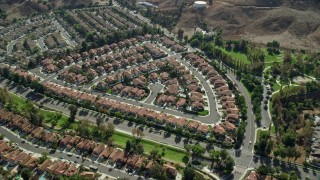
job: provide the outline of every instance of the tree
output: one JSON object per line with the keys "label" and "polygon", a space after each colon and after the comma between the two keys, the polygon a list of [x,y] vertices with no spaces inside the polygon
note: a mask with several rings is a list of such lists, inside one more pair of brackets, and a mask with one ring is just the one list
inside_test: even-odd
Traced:
{"label": "tree", "polygon": [[132,136],[134,136],[134,138],[137,133],[137,128],[133,128],[132,131]]}
{"label": "tree", "polygon": [[115,130],[114,124],[110,122],[108,122],[106,129],[104,133],[105,138],[109,138],[114,134]]}
{"label": "tree", "polygon": [[183,180],[194,180],[195,175],[195,171],[193,167],[189,164],[183,171]]}
{"label": "tree", "polygon": [[70,110],[69,122],[72,123],[75,121],[75,117],[77,113],[78,109],[78,107],[74,105],[69,105],[68,108],[69,112]]}
{"label": "tree", "polygon": [[57,120],[56,119],[52,119],[50,122],[51,124],[51,128],[54,128],[57,124]]}
{"label": "tree", "polygon": [[139,155],[143,154],[144,150],[143,146],[140,141],[139,139],[134,139],[132,140],[127,140],[125,150],[128,154],[139,154]]}
{"label": "tree", "polygon": [[225,163],[224,174],[229,174],[233,171],[235,163],[232,157],[228,156],[226,160],[225,159]]}
{"label": "tree", "polygon": [[188,41],[188,35],[185,35],[184,38],[184,42],[187,43]]}
{"label": "tree", "polygon": [[181,41],[183,38],[184,31],[183,30],[179,28],[178,31],[178,39]]}
{"label": "tree", "polygon": [[22,169],[21,173],[21,177],[26,180],[30,179],[31,175],[32,175],[32,171],[29,169],[26,168]]}
{"label": "tree", "polygon": [[76,130],[77,130],[78,133],[83,136],[89,136],[90,134],[89,126],[90,124],[88,120],[80,120]]}
{"label": "tree", "polygon": [[167,180],[168,178],[166,174],[165,170],[163,166],[156,162],[155,163],[150,170],[150,172],[151,176],[155,179],[163,180]]}
{"label": "tree", "polygon": [[144,135],[143,131],[138,128],[136,134],[138,138],[140,138],[144,137]]}
{"label": "tree", "polygon": [[205,148],[198,144],[193,146],[192,147],[192,155],[195,156],[196,160],[197,159],[201,156],[206,152]]}
{"label": "tree", "polygon": [[103,123],[104,120],[102,116],[98,116],[96,119],[96,125],[99,127],[100,124]]}
{"label": "tree", "polygon": [[275,172],[274,171],[273,167],[268,166],[264,165],[262,165],[258,167],[257,172],[258,173],[262,175],[271,175]]}
{"label": "tree", "polygon": [[132,151],[133,145],[131,141],[129,140],[126,141],[125,151],[128,153],[130,153]]}
{"label": "tree", "polygon": [[291,53],[287,53],[289,52],[285,53],[284,59],[284,63],[291,63],[292,62],[292,58]]}
{"label": "tree", "polygon": [[192,145],[188,144],[184,145],[184,148],[188,154],[190,154],[192,149]]}
{"label": "tree", "polygon": [[113,0],[109,0],[109,1],[108,5],[111,6],[113,6]]}
{"label": "tree", "polygon": [[294,132],[290,131],[286,133],[285,133],[283,137],[282,142],[287,146],[293,147],[295,146],[296,138],[296,134]]}
{"label": "tree", "polygon": [[155,160],[156,161],[160,159],[161,157],[161,156],[158,150],[157,149],[153,149],[150,153],[150,156],[149,156],[151,160]]}
{"label": "tree", "polygon": [[4,11],[1,7],[0,10],[0,20],[3,20],[7,18],[7,13],[6,15],[5,9]]}
{"label": "tree", "polygon": [[210,150],[209,153],[209,155],[212,160],[212,166],[211,164],[212,168],[213,168],[215,161],[216,163],[220,161],[220,151],[212,150]]}
{"label": "tree", "polygon": [[200,46],[200,41],[197,39],[193,39],[190,43],[191,46],[196,48]]}

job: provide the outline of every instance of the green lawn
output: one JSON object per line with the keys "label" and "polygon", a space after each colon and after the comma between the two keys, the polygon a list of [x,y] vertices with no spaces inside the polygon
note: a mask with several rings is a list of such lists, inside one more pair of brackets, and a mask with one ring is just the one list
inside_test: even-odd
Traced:
{"label": "green lawn", "polygon": [[232,51],[228,51],[224,48],[218,48],[227,54],[231,56],[235,59],[237,59],[243,61],[243,63],[247,64],[251,64],[251,62],[250,62],[245,54],[240,53]]}
{"label": "green lawn", "polygon": [[[142,145],[143,143],[145,153],[148,154],[154,149],[158,149],[160,153],[164,152],[164,154],[163,158],[167,159],[167,160],[176,162],[181,163],[182,163],[182,161],[183,157],[187,155],[187,153],[181,150],[168,146],[156,143],[148,140],[142,139]],[[133,137],[127,134],[126,134],[119,132],[115,132],[113,136],[116,145],[124,148],[126,144],[126,141],[134,139],[133,138]]]}
{"label": "green lawn", "polygon": [[25,99],[18,96],[12,93],[10,93],[10,95],[14,104],[15,108],[19,111],[25,110],[24,109],[26,105],[27,105]]}
{"label": "green lawn", "polygon": [[275,126],[273,124],[271,127],[271,133],[274,134],[276,133]]}
{"label": "green lawn", "polygon": [[112,89],[107,89],[106,92],[108,94],[112,94]]}
{"label": "green lawn", "polygon": [[[49,111],[41,109],[40,112],[40,113],[44,115],[45,119],[45,122],[50,123],[51,121],[54,117],[56,113],[56,112]],[[67,116],[63,114],[62,114],[61,118],[58,121],[56,127],[57,128],[59,129],[66,126],[68,123],[68,116]]]}
{"label": "green lawn", "polygon": [[273,92],[278,91],[276,90],[280,90],[281,86],[276,82],[273,82],[275,83],[272,83],[272,88]]}
{"label": "green lawn", "polygon": [[[147,154],[151,152],[154,148],[158,149],[160,153],[163,153],[163,158],[167,159],[165,160],[173,161],[178,163],[182,163],[182,161],[183,157],[187,155],[187,153],[181,150],[168,146],[153,142],[148,140],[142,139],[142,144],[143,142],[144,149]],[[133,138],[132,136],[119,132],[115,132],[113,136],[116,145],[123,148],[125,147],[127,140],[132,140]],[[14,94],[10,93],[10,95],[12,98],[14,104],[18,111],[23,111],[27,105],[26,101],[25,99]],[[48,124],[47,125],[51,126],[50,122],[52,119],[57,113],[58,112],[41,109],[38,112],[44,115],[44,122]],[[68,123],[68,116],[62,114],[61,118],[59,119],[58,120],[56,128],[60,128],[65,126],[64,125]],[[72,128],[77,125],[78,122],[75,122],[75,123],[68,127],[68,128]]]}
{"label": "green lawn", "polygon": [[271,65],[275,62],[281,62],[283,61],[284,53],[282,50],[279,55],[269,55],[266,49],[266,48],[261,49],[264,51],[265,57],[265,64],[270,65]]}
{"label": "green lawn", "polygon": [[198,115],[203,116],[205,116],[209,114],[209,111],[208,110],[205,110],[198,112]]}
{"label": "green lawn", "polygon": [[[23,98],[12,93],[10,93],[10,95],[13,101],[15,108],[19,111],[24,111],[27,105],[26,100]],[[44,117],[44,122],[49,123],[58,112],[54,111],[45,110],[43,109],[39,109],[39,113],[43,115]],[[62,115],[60,119],[58,119],[56,128],[60,128],[67,124],[68,122],[68,116],[67,116],[63,114]]]}

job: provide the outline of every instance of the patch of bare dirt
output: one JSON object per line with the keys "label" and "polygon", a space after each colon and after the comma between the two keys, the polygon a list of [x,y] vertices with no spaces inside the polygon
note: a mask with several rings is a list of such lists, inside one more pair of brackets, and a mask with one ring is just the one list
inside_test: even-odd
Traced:
{"label": "patch of bare dirt", "polygon": [[[284,48],[307,49],[314,51],[319,51],[320,41],[320,4],[315,0],[303,0],[305,1],[294,0],[214,0],[213,5],[209,6],[202,12],[196,11],[191,7],[194,1],[174,0],[150,0],[150,2],[157,4],[160,9],[170,9],[179,7],[184,2],[186,5],[179,21],[174,29],[176,31],[181,27],[190,38],[196,27],[201,27],[208,31],[217,28],[222,28],[226,39],[245,38],[260,44],[265,44],[272,40],[278,40]],[[202,27],[204,23],[206,26]]]}

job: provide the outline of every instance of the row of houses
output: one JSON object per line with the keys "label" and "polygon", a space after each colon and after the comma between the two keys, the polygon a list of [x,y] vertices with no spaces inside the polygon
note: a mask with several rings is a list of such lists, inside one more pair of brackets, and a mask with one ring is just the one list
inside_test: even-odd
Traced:
{"label": "row of houses", "polygon": [[245,180],[276,180],[278,179],[269,175],[261,175],[256,172],[256,171],[250,171],[250,172],[245,178]]}
{"label": "row of houses", "polygon": [[141,100],[148,95],[145,91],[145,90],[135,87],[124,85],[121,83],[119,83],[113,87],[112,90],[112,94],[118,94],[123,97],[127,97],[132,99]]}
{"label": "row of houses", "polygon": [[97,87],[97,89],[104,91],[114,85],[122,82],[126,80],[132,80],[133,85],[141,88],[146,86],[147,84],[147,80],[145,76],[142,74],[151,73],[149,79],[154,82],[158,81],[158,76],[155,72],[165,65],[164,64],[164,63],[160,61],[154,61],[156,62],[151,62],[144,65],[141,65],[135,68],[125,70],[106,77],[107,78],[103,81],[98,82]]}
{"label": "row of houses", "polygon": [[161,48],[156,47],[150,43],[146,43],[145,42],[144,47],[151,55],[154,59],[158,59],[166,56],[166,53],[160,49]]}
{"label": "row of houses", "polygon": [[[98,76],[106,73],[110,73],[119,69],[129,67],[127,66],[140,65],[146,63],[151,57],[150,53],[145,52],[142,47],[138,46],[138,47],[131,48],[128,50],[124,51],[126,55],[124,56],[118,53],[105,54],[97,58],[86,61],[81,65],[79,64],[74,65],[68,70],[59,75],[59,78],[70,83],[74,83],[81,84],[86,83],[91,80]],[[139,69],[141,71],[148,71],[145,66],[140,66]],[[60,65],[62,69],[65,65]]]}
{"label": "row of houses", "polygon": [[[156,161],[150,160],[146,157],[142,155],[129,154],[122,149],[111,146],[106,146],[103,144],[97,144],[94,141],[76,136],[67,135],[62,138],[60,142],[60,146],[69,150],[73,148],[82,151],[88,151],[87,149],[83,149],[86,145],[90,144],[89,146],[94,143],[96,144],[91,150],[93,158],[97,159],[97,161],[102,162],[107,162],[111,165],[113,165],[120,168],[125,166],[127,170],[132,170],[136,172],[143,171],[147,174],[152,168]],[[174,167],[169,164],[164,164],[164,168],[167,169],[171,176],[174,177],[176,176],[178,172],[175,167]]]}
{"label": "row of houses", "polygon": [[[165,60],[165,65],[177,72],[177,78],[170,79],[168,72],[162,72],[160,75],[161,81],[166,85],[164,94],[160,95],[157,100],[157,104],[162,106],[164,104],[171,106],[175,106],[175,108],[180,109],[184,109],[186,108],[192,111],[196,112],[201,111],[205,109],[205,100],[201,91],[202,86],[195,77],[191,75],[184,65],[174,58],[170,57]],[[186,99],[187,95],[191,98]],[[184,92],[186,88],[187,92]],[[172,98],[173,95],[176,98]]]}
{"label": "row of houses", "polygon": [[[58,142],[59,146],[67,151],[74,149],[80,154],[84,152],[92,152],[91,156],[101,162],[109,161],[108,163],[117,167],[121,167],[126,166],[127,169],[133,169],[134,171],[138,171],[142,170],[148,172],[156,162],[151,160],[142,155],[128,154],[124,150],[110,146],[106,146],[102,143],[98,143],[92,140],[78,136],[66,135],[62,137],[58,134],[54,132],[48,132],[42,127],[33,126],[27,119],[2,109],[0,111],[0,124],[6,124],[9,128],[16,129],[22,134],[29,135],[33,138],[40,140],[44,144],[48,144]],[[46,160],[42,165],[38,165],[41,171],[47,171],[57,175],[62,175],[71,176],[79,172],[74,164],[59,161],[55,163],[50,160]],[[17,164],[21,162],[21,164],[30,168],[36,167],[38,158],[32,158],[25,159],[28,155],[27,153],[23,153],[18,149],[4,154],[3,159],[13,164]],[[176,169],[167,163],[164,167],[171,173],[170,175],[175,177],[177,173]],[[0,143],[0,153],[9,150],[2,147]],[[3,147],[8,147],[4,145]]]}
{"label": "row of houses", "polygon": [[[100,71],[110,72],[119,68],[141,63],[146,61],[150,59],[152,55],[147,52],[148,48],[145,48],[141,46],[137,45],[137,43],[142,41],[138,41],[134,38],[133,38],[118,42],[118,44],[114,43],[110,45],[106,45],[99,48],[91,49],[87,52],[83,52],[81,55],[77,53],[67,56],[63,59],[55,60],[51,58],[47,58],[41,61],[42,68],[43,72],[48,73],[54,73],[63,68],[74,63],[81,61],[88,63],[94,70],[100,69]],[[131,48],[124,46],[128,48],[121,51],[123,52],[117,52],[124,42],[129,42]],[[150,49],[157,49],[154,45],[150,44]]]}
{"label": "row of houses", "polygon": [[[3,51],[7,52],[6,48],[9,43],[14,40],[16,40],[24,36],[25,37],[33,37],[33,36],[34,35],[39,35],[34,37],[38,37],[42,36],[54,31],[55,29],[52,25],[52,23],[50,19],[44,18],[41,16],[36,16],[18,23],[13,23],[13,25],[7,26],[3,28],[1,28],[0,35],[0,53],[3,49]],[[26,52],[20,50],[26,50],[23,46],[23,41],[17,42],[23,48],[19,48],[19,53],[22,54],[26,55]],[[26,38],[28,39],[27,44],[29,44],[30,38]],[[30,51],[32,47],[30,45]]]}
{"label": "row of houses", "polygon": [[[176,117],[160,112],[155,111],[142,107],[140,107],[117,101],[102,97],[98,97],[98,96],[79,91],[62,86],[50,82],[42,83],[48,94],[54,94],[59,97],[65,99],[70,99],[74,101],[78,101],[80,103],[84,102],[88,102],[92,104],[97,108],[109,110],[111,112],[119,112],[124,115],[128,116],[132,116],[136,118],[143,118],[147,120],[163,126],[166,124],[172,125],[175,128],[185,128],[193,132],[197,132],[201,133],[205,135],[209,132],[209,126],[206,124],[202,124],[196,121],[188,121],[187,119],[180,117]],[[212,132],[217,133],[222,135],[226,133],[226,132],[235,131],[235,127],[229,122],[226,122],[217,129],[224,129],[224,131],[215,131],[215,126],[220,126],[220,125],[216,125],[212,127]]]}
{"label": "row of houses", "polygon": [[49,159],[45,160],[43,163],[39,164],[39,157],[31,153],[26,152],[22,150],[17,147],[12,146],[4,140],[0,140],[0,159],[2,164],[6,164],[12,167],[17,165],[19,169],[23,168],[27,168],[33,170],[34,174],[34,178],[39,177],[42,173],[47,172],[51,173],[54,175],[61,175],[69,177],[78,174],[83,178],[94,179],[96,178],[96,173],[88,171],[84,171],[80,172],[77,165],[71,162],[65,161],[53,161]]}
{"label": "row of houses", "polygon": [[[10,72],[19,76],[20,77],[26,78],[25,79],[30,81],[30,82],[34,81],[38,81],[39,79],[39,78],[32,74],[31,74],[24,70],[20,68],[16,67],[10,67]],[[0,64],[1,65],[3,65],[3,67],[9,67],[9,66],[2,64]]]}
{"label": "row of houses", "polygon": [[187,48],[182,46],[174,41],[175,40],[172,40],[165,36],[163,36],[159,38],[159,42],[162,43],[165,47],[169,48],[174,51],[177,52],[182,52],[187,50]]}
{"label": "row of houses", "polygon": [[187,55],[186,54],[185,59],[188,61],[204,75],[210,82],[213,85],[220,100],[222,107],[226,112],[226,121],[233,123],[233,124],[238,125],[239,119],[239,111],[236,105],[235,101],[234,96],[227,83],[223,76],[218,73],[205,59],[195,54],[191,53]]}

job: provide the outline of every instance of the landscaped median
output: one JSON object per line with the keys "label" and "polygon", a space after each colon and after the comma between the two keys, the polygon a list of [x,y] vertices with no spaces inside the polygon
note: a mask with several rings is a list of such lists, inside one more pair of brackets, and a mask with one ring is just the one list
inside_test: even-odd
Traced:
{"label": "landscaped median", "polygon": [[[88,124],[85,126],[89,132],[91,136],[85,136],[81,134],[79,128],[81,127],[81,123],[79,123],[78,132],[77,134],[71,131],[64,131],[56,132],[45,128],[41,126],[32,124],[30,120],[9,111],[0,108],[0,120],[1,124],[6,126],[8,129],[16,131],[28,141],[33,142],[41,146],[45,146],[53,151],[59,150],[63,150],[71,153],[75,153],[84,158],[89,156],[97,161],[97,162],[109,164],[116,168],[122,169],[125,167],[126,171],[136,172],[140,175],[146,176],[145,172],[153,172],[154,168],[160,168],[170,177],[174,178],[178,172],[172,163],[168,164],[160,158],[164,155],[166,148],[163,147],[162,153],[155,152],[148,155],[144,155],[144,148],[146,144],[149,144],[148,151],[151,150],[150,146],[154,147],[157,145],[141,139],[141,136],[135,138],[131,138],[122,134],[118,134],[115,138],[119,143],[119,139],[127,140],[125,146],[122,150],[119,146],[115,146],[115,143],[111,143],[97,142],[101,139],[102,131],[97,133],[101,133],[100,138],[92,138],[92,134],[97,128],[93,129],[92,125]],[[177,152],[169,152],[173,154]],[[152,175],[153,178],[156,178]]]}
{"label": "landscaped median", "polygon": [[[185,156],[188,156],[187,152],[186,152],[183,150],[170,146],[154,142],[155,141],[145,140],[147,139],[142,139],[141,142],[143,145],[145,152],[145,153],[150,154],[150,152],[155,149],[156,149],[160,152],[162,156],[165,160],[174,162],[179,163],[183,163],[183,161],[182,161]],[[132,140],[135,138],[131,136],[120,132],[115,132],[112,137],[113,137],[115,141],[114,141],[117,146],[121,147],[125,147],[128,140]]]}
{"label": "landscaped median", "polygon": [[[70,124],[68,120],[68,116],[65,115],[60,112],[53,111],[51,110],[47,110],[39,108],[38,110],[38,114],[41,114],[43,117],[43,123],[50,126],[52,125],[52,121],[55,121],[54,126],[51,127],[55,127],[53,128],[58,129],[64,128],[67,126],[72,127],[77,124],[75,123]],[[11,93],[9,93],[10,98],[12,99],[13,107],[14,108],[16,112],[20,113],[29,109],[31,104],[31,106],[34,106],[34,104],[27,100],[15,94]]]}
{"label": "landscaped median", "polygon": [[205,116],[209,114],[209,111],[208,110],[205,110],[198,112],[198,115],[203,116]]}
{"label": "landscaped median", "polygon": [[[149,154],[153,149],[158,149],[161,154],[163,158],[169,161],[180,163],[183,163],[182,160],[184,157],[188,155],[186,152],[180,149],[169,146],[151,141],[150,140],[142,139],[141,142],[143,145],[145,152],[145,153]],[[44,123],[48,125],[51,125],[51,121],[54,121],[56,117],[57,119],[56,125],[54,128],[58,130],[62,128],[66,128],[71,130],[77,127],[78,125],[78,121],[76,121],[70,125],[68,126],[69,122],[68,120],[68,116],[61,114],[59,116],[59,112],[57,112],[49,110],[39,109],[39,113],[43,115],[44,117]],[[134,137],[124,133],[116,131],[113,135],[114,143],[119,147],[125,147],[128,140],[132,140],[135,138]],[[17,108],[18,112],[22,112],[22,111],[27,109],[28,107],[28,102],[23,98],[12,93],[9,93],[15,108]]]}

